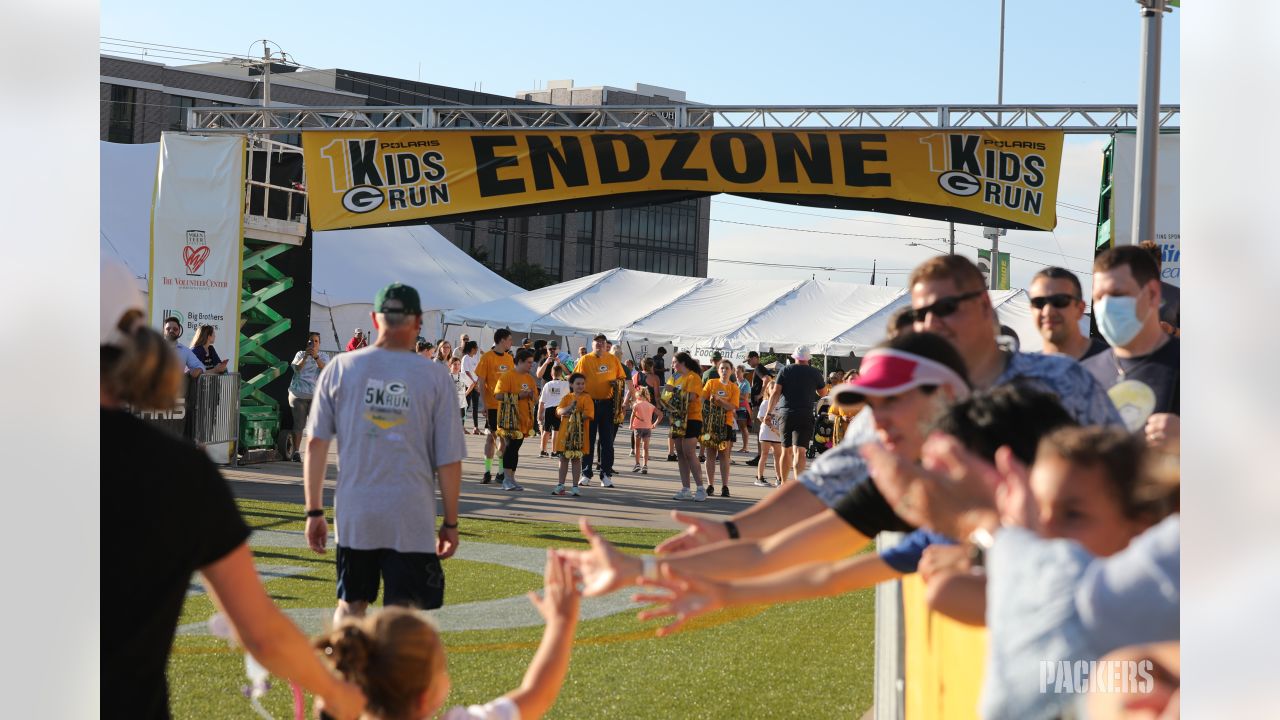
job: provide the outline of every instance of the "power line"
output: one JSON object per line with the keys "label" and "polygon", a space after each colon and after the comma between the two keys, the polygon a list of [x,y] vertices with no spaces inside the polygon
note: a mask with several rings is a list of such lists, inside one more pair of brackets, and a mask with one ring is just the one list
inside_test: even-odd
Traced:
{"label": "power line", "polygon": [[258,60],[258,59],[236,53],[224,53],[181,46],[176,46],[104,36],[100,36],[100,41],[111,41],[117,44],[122,43],[148,47],[154,47],[177,50],[181,50],[215,56],[221,56],[227,58],[235,58],[251,60]]}
{"label": "power line", "polygon": [[941,230],[941,227],[919,225],[845,217],[816,213],[807,212],[764,206],[760,206],[743,203],[737,203],[724,200],[714,199],[717,204],[724,205],[729,205],[766,211],[811,216],[839,220],[847,222],[857,222],[890,225],[896,227],[905,227],[935,230]]}
{"label": "power line", "polygon": [[907,240],[933,240],[940,241],[944,238],[932,238],[909,236],[899,236],[877,235],[820,230],[808,228],[799,228],[751,223],[715,218],[710,218],[710,221],[737,225],[795,232],[829,235],[882,239]]}
{"label": "power line", "polygon": [[877,273],[892,274],[909,274],[914,270],[910,269],[862,268],[838,267],[798,264],[778,263],[721,258],[713,258],[709,257],[707,261],[730,264],[757,266],[775,268],[801,269],[816,270],[831,272],[846,272],[869,273],[874,269]]}

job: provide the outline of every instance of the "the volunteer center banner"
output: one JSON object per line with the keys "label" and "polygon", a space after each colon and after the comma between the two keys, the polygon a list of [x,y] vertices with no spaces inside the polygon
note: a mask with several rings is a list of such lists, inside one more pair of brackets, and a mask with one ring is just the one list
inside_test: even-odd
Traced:
{"label": "the volunteer center banner", "polygon": [[344,131],[307,131],[303,136],[311,221],[315,230],[473,218],[498,215],[588,210],[725,193],[798,204],[882,212],[1006,228],[1050,230],[1056,226],[1056,196],[1063,140],[1061,131],[819,130],[716,130],[573,131],[423,130],[402,132]]}
{"label": "the volunteer center banner", "polygon": [[200,325],[213,325],[216,335],[215,347],[228,362],[228,371],[236,371],[238,358],[240,275],[242,248],[244,139],[230,136],[201,137],[172,133],[162,134],[159,165],[152,215],[149,285],[150,320],[153,327],[159,328],[167,316],[181,317],[184,332],[178,342],[189,343]]}

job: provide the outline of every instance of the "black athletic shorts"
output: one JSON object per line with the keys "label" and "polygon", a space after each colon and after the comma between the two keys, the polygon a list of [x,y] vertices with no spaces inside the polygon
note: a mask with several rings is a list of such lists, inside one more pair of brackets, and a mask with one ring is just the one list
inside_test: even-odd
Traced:
{"label": "black athletic shorts", "polygon": [[384,586],[384,605],[410,606],[422,609],[435,609],[442,606],[445,586],[444,574],[438,556],[434,553],[401,552],[391,549],[364,550],[345,548],[339,544],[336,554],[337,576],[337,597],[348,602],[362,601],[372,603],[378,598],[380,579]]}
{"label": "black athletic shorts", "polygon": [[686,424],[685,439],[696,439],[703,433],[703,424],[701,420],[688,420]]}
{"label": "black athletic shorts", "polygon": [[813,411],[789,412],[785,411],[781,413],[781,441],[783,447],[796,447],[807,449],[813,438],[815,421]]}
{"label": "black athletic shorts", "polygon": [[494,432],[498,431],[497,410],[496,408],[487,410],[487,418],[486,429]]}
{"label": "black athletic shorts", "polygon": [[549,408],[545,408],[542,427],[544,432],[549,431],[559,431],[561,420],[557,413],[557,408]]}

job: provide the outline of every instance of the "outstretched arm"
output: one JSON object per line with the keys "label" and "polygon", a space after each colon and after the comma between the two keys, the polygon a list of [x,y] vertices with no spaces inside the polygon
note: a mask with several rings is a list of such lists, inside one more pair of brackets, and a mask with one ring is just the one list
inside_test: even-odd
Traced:
{"label": "outstretched arm", "polygon": [[675,617],[675,621],[659,629],[656,634],[663,636],[676,632],[687,620],[722,608],[748,604],[772,604],[842,594],[902,576],[875,554],[865,554],[833,563],[814,563],[762,577],[732,581],[716,581],[682,575],[668,570],[661,579],[644,583],[670,591],[665,594],[643,593],[634,596],[633,601],[659,604],[638,614],[640,621],[663,617]]}
{"label": "outstretched arm", "polygon": [[573,571],[568,561],[549,548],[544,578],[545,585],[543,597],[539,598],[536,593],[529,593],[530,600],[544,617],[546,624],[541,643],[524,677],[520,687],[506,695],[519,708],[521,720],[538,720],[551,708],[558,696],[568,668],[577,621],[580,597],[576,587]]}

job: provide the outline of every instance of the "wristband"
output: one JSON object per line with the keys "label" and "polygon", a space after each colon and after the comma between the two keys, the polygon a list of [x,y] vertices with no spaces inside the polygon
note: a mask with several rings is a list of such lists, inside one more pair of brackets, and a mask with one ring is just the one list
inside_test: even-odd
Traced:
{"label": "wristband", "polygon": [[740,538],[739,530],[735,522],[731,520],[727,520],[723,523],[730,539],[734,539],[735,540]]}
{"label": "wristband", "polygon": [[642,577],[647,580],[654,581],[659,579],[658,565],[655,557],[651,555],[644,555],[641,557],[642,565]]}
{"label": "wristband", "polygon": [[306,511],[306,517],[310,518],[317,517],[324,517],[325,513],[324,509],[320,508],[321,509],[311,509]]}
{"label": "wristband", "polygon": [[458,523],[450,523],[446,522],[442,522],[441,527],[443,529],[454,529],[458,528]]}

